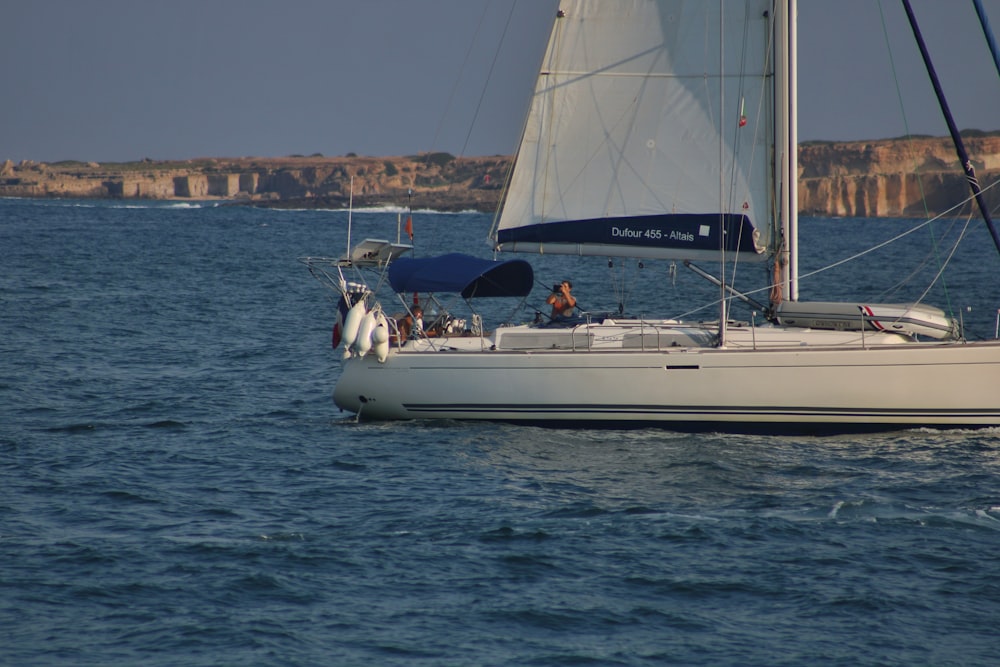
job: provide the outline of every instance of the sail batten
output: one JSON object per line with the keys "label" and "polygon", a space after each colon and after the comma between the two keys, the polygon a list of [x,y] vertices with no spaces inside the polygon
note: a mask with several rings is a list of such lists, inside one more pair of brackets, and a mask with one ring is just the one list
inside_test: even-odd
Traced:
{"label": "sail batten", "polygon": [[[761,231],[772,225],[772,139],[773,79],[768,0],[719,4],[680,0],[563,0],[546,50],[504,206],[492,239],[501,251],[554,252],[557,245],[577,254],[631,255],[637,249],[646,257],[690,259],[735,252],[754,260],[763,254],[772,235]],[[723,41],[735,56],[724,62],[718,45]],[[700,234],[705,224],[712,228],[711,235]],[[742,110],[754,111],[748,120]]]}
{"label": "sail batten", "polygon": [[739,74],[731,74],[723,75],[707,73],[692,73],[688,74],[674,73],[619,72],[593,72],[564,70],[566,71],[542,71],[540,76],[545,77],[549,76],[594,77],[619,77],[623,78],[636,77],[647,79],[696,79],[700,80],[711,79],[741,78]]}

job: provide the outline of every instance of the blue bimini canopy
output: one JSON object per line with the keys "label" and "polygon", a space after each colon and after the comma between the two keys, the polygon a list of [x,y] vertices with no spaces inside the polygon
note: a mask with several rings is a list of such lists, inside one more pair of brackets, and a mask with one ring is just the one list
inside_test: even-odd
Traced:
{"label": "blue bimini canopy", "polygon": [[516,259],[499,262],[473,257],[458,252],[430,258],[399,258],[389,266],[388,276],[391,287],[397,293],[408,292],[460,293],[463,298],[484,297],[523,297],[529,293],[533,285],[533,269],[525,260]]}

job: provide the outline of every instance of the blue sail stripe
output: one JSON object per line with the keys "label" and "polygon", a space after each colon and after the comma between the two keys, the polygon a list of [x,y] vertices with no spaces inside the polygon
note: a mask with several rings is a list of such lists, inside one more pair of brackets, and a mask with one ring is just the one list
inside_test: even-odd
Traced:
{"label": "blue sail stripe", "polygon": [[[703,255],[709,252],[741,253],[760,254],[764,249],[758,245],[759,234],[747,215],[742,214],[663,214],[550,222],[499,230],[497,238],[500,245],[521,243],[619,246],[649,249],[672,249],[682,254],[686,251]],[[720,241],[720,229],[724,229],[726,242],[724,249]]]}

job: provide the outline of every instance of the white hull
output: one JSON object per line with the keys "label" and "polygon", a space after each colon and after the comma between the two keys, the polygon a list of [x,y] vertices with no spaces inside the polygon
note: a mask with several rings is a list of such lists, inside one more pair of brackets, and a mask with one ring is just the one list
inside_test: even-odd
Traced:
{"label": "white hull", "polygon": [[[869,333],[865,344],[775,346],[785,334],[801,338],[844,333],[785,330],[736,331],[734,347],[680,347],[650,351],[622,349],[489,350],[476,339],[476,349],[425,351],[394,350],[383,365],[370,356],[348,360],[334,393],[335,404],[369,419],[445,418],[551,422],[646,422],[719,430],[821,428],[893,428],[911,426],[962,427],[1000,426],[1000,341],[973,343],[913,343]],[[448,341],[438,342],[438,347],[450,347]]]}

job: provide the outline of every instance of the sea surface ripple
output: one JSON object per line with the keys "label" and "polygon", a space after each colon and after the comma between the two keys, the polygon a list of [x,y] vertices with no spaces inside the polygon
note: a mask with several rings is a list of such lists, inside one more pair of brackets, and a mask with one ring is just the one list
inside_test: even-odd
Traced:
{"label": "sea surface ripple", "polygon": [[[1000,432],[913,430],[866,436],[780,437],[674,433],[660,429],[586,430],[459,422],[356,423],[330,403],[340,358],[328,347],[332,304],[296,257],[340,253],[346,241],[346,213],[324,211],[262,211],[242,207],[0,200],[0,242],[5,262],[0,288],[0,665],[994,665],[1000,652]],[[450,239],[481,238],[489,224],[487,215],[415,215],[423,253],[455,249]],[[395,213],[355,213],[355,238],[394,234]],[[871,233],[880,221],[813,221],[806,225],[816,239],[827,224],[850,227],[829,244]],[[548,284],[573,270],[564,260],[540,258],[539,272]],[[606,275],[571,273],[591,301]]]}

